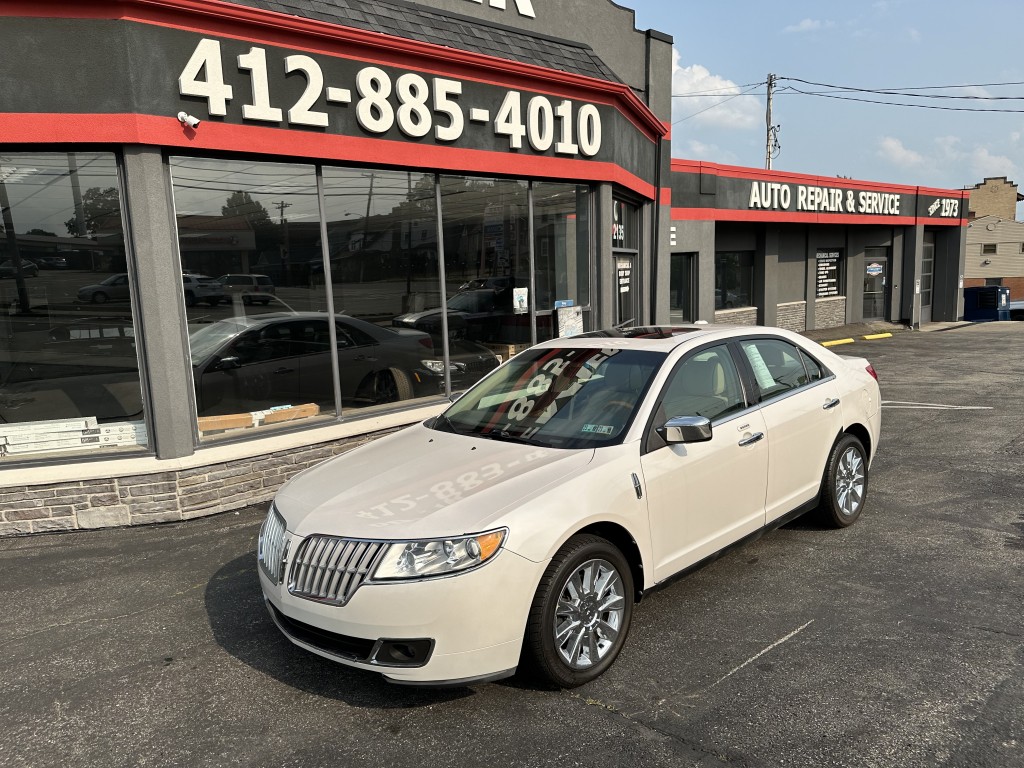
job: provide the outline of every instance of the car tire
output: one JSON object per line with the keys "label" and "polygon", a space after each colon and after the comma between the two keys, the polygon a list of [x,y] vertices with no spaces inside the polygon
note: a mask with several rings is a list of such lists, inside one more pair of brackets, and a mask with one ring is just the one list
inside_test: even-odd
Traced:
{"label": "car tire", "polygon": [[194,307],[196,303],[196,299],[194,293],[191,291],[186,291],[184,295],[186,307]]}
{"label": "car tire", "polygon": [[253,302],[252,298],[246,295],[242,295],[242,301],[243,305],[248,306],[252,304]]}
{"label": "car tire", "polygon": [[109,298],[107,294],[101,291],[94,292],[90,298],[91,303],[101,304],[106,303]]}
{"label": "car tire", "polygon": [[594,680],[610,667],[623,647],[629,629],[634,601],[632,572],[622,553],[606,539],[584,533],[570,538],[550,562],[541,579],[530,610],[524,641],[522,660],[526,672],[559,688],[573,688]]}
{"label": "car tire", "polygon": [[847,433],[841,436],[834,444],[830,452],[822,482],[819,503],[817,511],[820,520],[831,527],[842,528],[850,526],[859,518],[866,500],[868,488],[868,468],[867,455],[862,443],[856,436]]}

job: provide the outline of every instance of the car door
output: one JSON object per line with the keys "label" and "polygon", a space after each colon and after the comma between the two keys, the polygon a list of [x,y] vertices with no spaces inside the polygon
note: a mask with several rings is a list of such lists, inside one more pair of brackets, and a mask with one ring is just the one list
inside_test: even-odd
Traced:
{"label": "car door", "polygon": [[803,350],[786,340],[775,338],[753,338],[740,341],[743,357],[749,368],[766,428],[769,459],[765,521],[771,521],[814,499],[819,489],[829,451],[843,427],[838,387],[832,374]]}
{"label": "car door", "polygon": [[[760,411],[748,404],[737,363],[727,344],[720,344],[696,351],[681,361],[674,369],[659,398],[641,464],[643,472],[650,519],[656,581],[660,581],[710,555],[763,526],[768,463],[765,427]],[[703,416],[711,421],[712,435],[709,441],[667,445],[656,432],[668,419],[680,416]]]}
{"label": "car door", "polygon": [[218,401],[216,413],[230,413],[260,410],[279,405],[292,405],[299,394],[299,367],[286,323],[275,323],[247,331],[234,340],[224,351],[211,360],[202,374],[201,384],[204,408]]}
{"label": "car door", "polygon": [[328,320],[315,318],[294,323],[291,340],[299,370],[298,389],[295,398],[296,404],[313,402],[321,406],[323,412],[333,412],[334,400],[333,372],[330,350],[329,325]]}
{"label": "car door", "polygon": [[341,393],[343,401],[350,401],[355,399],[362,388],[369,386],[371,377],[381,366],[379,359],[379,343],[366,333],[339,318],[336,322],[337,347]]}

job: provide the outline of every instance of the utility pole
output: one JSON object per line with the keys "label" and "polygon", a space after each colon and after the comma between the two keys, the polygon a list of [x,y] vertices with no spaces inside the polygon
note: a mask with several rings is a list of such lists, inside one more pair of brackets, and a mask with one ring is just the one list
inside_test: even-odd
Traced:
{"label": "utility pole", "polygon": [[766,145],[765,166],[766,170],[771,170],[772,166],[772,156],[777,147],[777,141],[776,136],[779,126],[773,125],[772,115],[773,99],[773,95],[777,79],[777,77],[770,72],[767,77],[767,97],[766,120]]}

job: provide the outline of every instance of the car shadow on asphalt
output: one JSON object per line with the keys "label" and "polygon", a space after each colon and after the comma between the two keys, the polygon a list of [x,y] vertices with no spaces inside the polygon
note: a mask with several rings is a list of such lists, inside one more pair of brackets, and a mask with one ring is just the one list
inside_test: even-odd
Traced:
{"label": "car shadow on asphalt", "polygon": [[472,688],[421,688],[395,685],[387,682],[379,675],[333,662],[293,645],[279,630],[269,616],[258,581],[255,552],[250,552],[229,562],[219,569],[207,585],[204,596],[206,610],[215,641],[225,651],[255,670],[291,687],[322,697],[341,701],[350,706],[382,709],[423,707],[467,697],[476,693]]}

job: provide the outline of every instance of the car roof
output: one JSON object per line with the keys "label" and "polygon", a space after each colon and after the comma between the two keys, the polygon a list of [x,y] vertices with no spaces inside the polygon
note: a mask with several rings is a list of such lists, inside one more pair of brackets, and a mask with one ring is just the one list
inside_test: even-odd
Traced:
{"label": "car roof", "polygon": [[791,332],[776,327],[736,325],[687,324],[660,326],[656,325],[606,329],[546,341],[536,346],[548,348],[567,347],[604,348],[608,347],[655,351],[667,353],[683,345],[691,346],[705,342],[741,336],[758,336],[769,335],[781,338],[807,340]]}

